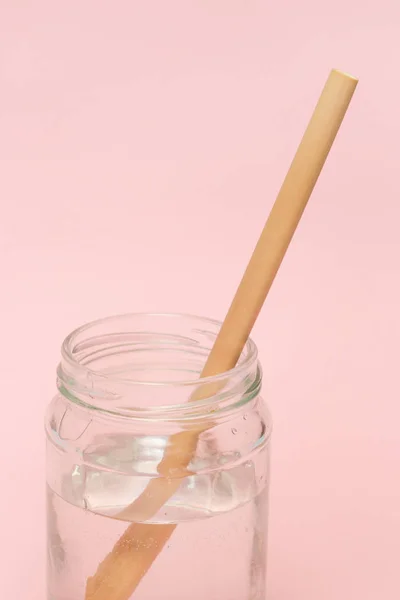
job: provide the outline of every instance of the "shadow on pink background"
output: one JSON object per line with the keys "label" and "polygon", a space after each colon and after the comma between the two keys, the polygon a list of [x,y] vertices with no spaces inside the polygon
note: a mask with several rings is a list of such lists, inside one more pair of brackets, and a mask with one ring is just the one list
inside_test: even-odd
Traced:
{"label": "shadow on pink background", "polygon": [[328,162],[255,331],[265,371],[266,391],[275,420],[269,561],[269,600],[397,600],[400,596],[400,529],[399,276],[399,105],[400,6],[396,0],[319,2],[222,0],[134,2],[3,1],[0,10],[0,161],[2,309],[1,379],[3,404],[0,432],[1,596],[10,600],[44,600],[44,407],[55,391],[55,371],[61,340],[71,329],[87,320],[118,312],[153,310],[187,311],[222,318],[331,67],[347,70],[360,78],[359,88]]}

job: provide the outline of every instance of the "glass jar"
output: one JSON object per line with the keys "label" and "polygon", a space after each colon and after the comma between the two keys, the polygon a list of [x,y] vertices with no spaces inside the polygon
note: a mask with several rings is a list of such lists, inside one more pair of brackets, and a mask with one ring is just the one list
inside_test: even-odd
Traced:
{"label": "glass jar", "polygon": [[49,406],[46,419],[47,449],[48,553],[48,600],[264,600],[265,584],[269,466],[270,415],[260,393],[262,375],[255,344],[249,339],[235,369],[220,375],[199,380],[200,373],[220,327],[220,323],[208,319],[182,315],[160,314],[134,314],[109,318],[88,324],[70,334],[63,343],[57,381],[59,391]]}

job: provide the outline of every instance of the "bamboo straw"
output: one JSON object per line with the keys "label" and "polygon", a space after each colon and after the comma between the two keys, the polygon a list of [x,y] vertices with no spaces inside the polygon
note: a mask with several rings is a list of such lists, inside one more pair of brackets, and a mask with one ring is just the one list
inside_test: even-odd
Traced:
{"label": "bamboo straw", "polygon": [[[333,69],[328,79],[248,265],[201,375],[205,377],[223,373],[236,365],[271,286],[327,157],[346,112],[358,82],[355,78]],[[128,600],[174,531],[176,525],[154,525],[139,522],[131,524],[109,554],[99,566],[94,576],[87,580],[86,600]],[[140,497],[119,516],[129,518],[130,513],[141,520],[150,519],[174,493],[180,485],[181,478],[167,478],[172,474],[186,469],[195,451],[200,429],[196,431],[185,431],[171,436],[170,443],[158,470],[163,477],[151,481]],[[205,385],[205,390],[201,388],[191,399],[210,396],[218,390]]]}

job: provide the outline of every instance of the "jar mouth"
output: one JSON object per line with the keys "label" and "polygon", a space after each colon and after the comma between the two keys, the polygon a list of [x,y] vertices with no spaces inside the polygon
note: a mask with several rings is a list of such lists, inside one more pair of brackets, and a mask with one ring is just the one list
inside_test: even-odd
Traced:
{"label": "jar mouth", "polygon": [[[199,379],[201,371],[222,324],[218,320],[180,313],[129,313],[104,318],[90,322],[76,329],[66,337],[62,345],[61,360],[58,370],[59,388],[73,399],[88,405],[118,412],[152,412],[184,410],[189,404],[191,412],[196,407],[200,408],[218,400],[246,395],[261,378],[257,357],[258,353],[255,343],[249,338],[235,367],[222,373]],[[214,384],[221,386],[222,391],[210,398],[188,402],[191,390],[204,385]]]}
{"label": "jar mouth", "polygon": [[[188,319],[201,322],[204,325],[211,325],[219,330],[223,322],[216,320],[183,313],[127,313],[125,314],[112,316],[92,321],[72,331],[65,339],[62,345],[62,357],[70,363],[78,368],[82,368],[87,372],[95,375],[105,377],[104,373],[96,370],[82,363],[77,354],[82,350],[83,345],[87,346],[92,342],[99,343],[99,336],[79,340],[95,328],[110,323],[117,323],[131,318],[138,319],[142,318],[181,319]],[[250,337],[245,345],[244,351],[235,367],[220,374],[202,378],[202,383],[210,383],[217,382],[233,374],[238,375],[247,370],[257,360],[258,354],[258,349]],[[112,376],[113,381],[136,385],[191,386],[197,381],[198,377],[186,379],[168,380],[155,381],[137,380],[130,378]],[[143,332],[138,331],[134,333],[139,334]],[[115,335],[119,335],[116,330]],[[121,332],[123,336],[126,332]]]}

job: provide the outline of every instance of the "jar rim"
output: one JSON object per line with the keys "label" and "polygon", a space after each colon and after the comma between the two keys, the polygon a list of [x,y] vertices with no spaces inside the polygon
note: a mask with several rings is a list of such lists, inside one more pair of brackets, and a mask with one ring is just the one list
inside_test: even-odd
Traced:
{"label": "jar rim", "polygon": [[[111,381],[118,384],[138,386],[175,386],[190,387],[196,384],[199,378],[156,381],[137,380],[117,377],[108,375],[80,362],[74,355],[78,336],[95,327],[132,318],[153,318],[190,319],[213,326],[219,331],[222,322],[218,320],[188,313],[170,312],[133,312],[113,315],[90,321],[76,328],[64,339],[61,349],[62,360],[67,362],[71,368],[83,371],[89,376]],[[244,346],[244,352],[235,367],[218,374],[201,378],[201,384],[217,383],[233,376],[237,377],[247,372],[258,360],[258,350],[254,341],[249,337]]]}

